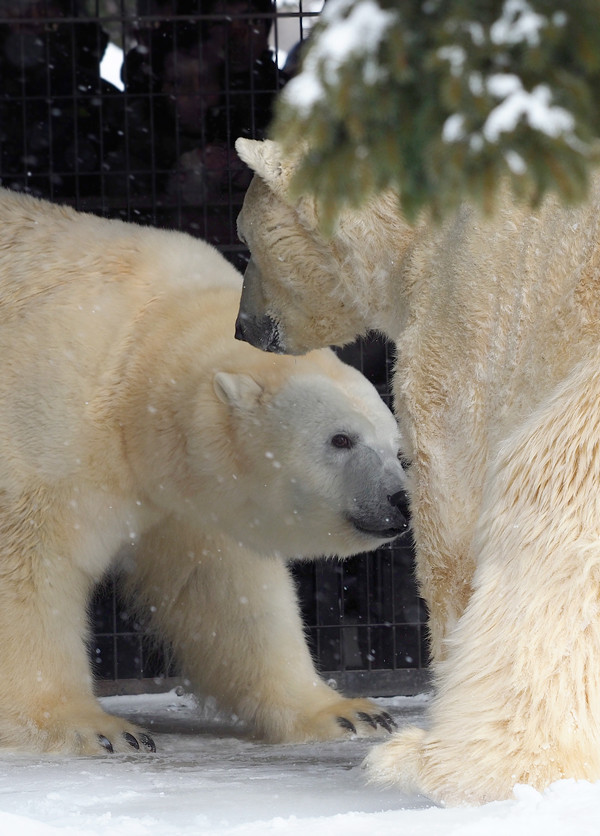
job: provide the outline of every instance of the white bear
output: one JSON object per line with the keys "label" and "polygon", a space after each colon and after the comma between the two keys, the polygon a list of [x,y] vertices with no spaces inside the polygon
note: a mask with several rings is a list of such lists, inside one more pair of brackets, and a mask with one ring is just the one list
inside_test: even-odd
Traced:
{"label": "white bear", "polygon": [[214,696],[269,741],[298,741],[326,739],[388,727],[388,718],[367,700],[347,700],[320,680],[307,649],[286,559],[298,556],[343,555],[369,550],[392,539],[407,526],[402,510],[406,479],[399,458],[400,438],[395,420],[374,389],[358,372],[344,365],[327,349],[301,359],[273,358],[233,339],[241,282],[239,274],[211,246],[182,234],[105,220],[6,191],[0,191],[0,742],[1,746],[81,754],[155,747],[147,733],[103,712],[95,699],[86,649],[86,604],[91,590],[124,544],[128,586],[153,608],[156,632],[174,646],[186,673],[198,690]]}
{"label": "white bear", "polygon": [[359,210],[342,212],[330,240],[321,233],[316,203],[309,196],[293,201],[287,192],[295,160],[283,159],[277,144],[238,140],[237,151],[256,173],[238,221],[238,230],[251,249],[237,325],[238,335],[267,350],[299,354],[322,345],[341,344],[372,328],[396,341],[395,409],[412,467],[410,497],[420,588],[428,604],[436,686],[427,729],[408,729],[372,752],[368,761],[373,778],[418,789],[443,802],[483,801],[508,797],[517,781],[542,788],[559,777],[600,779],[600,264],[600,182],[595,175],[587,204],[566,209],[552,196],[535,212],[515,205],[505,193],[491,218],[466,205],[441,226],[424,216],[412,227],[402,219],[394,193],[377,196]]}

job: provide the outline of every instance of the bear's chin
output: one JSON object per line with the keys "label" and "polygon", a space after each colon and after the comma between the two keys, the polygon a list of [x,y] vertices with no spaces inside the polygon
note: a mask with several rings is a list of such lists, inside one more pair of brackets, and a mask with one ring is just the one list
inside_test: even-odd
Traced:
{"label": "bear's chin", "polygon": [[389,527],[380,529],[366,526],[357,520],[350,518],[350,521],[356,531],[372,539],[382,540],[387,541],[392,540],[405,533],[408,529],[408,524],[406,521],[402,526],[394,527]]}

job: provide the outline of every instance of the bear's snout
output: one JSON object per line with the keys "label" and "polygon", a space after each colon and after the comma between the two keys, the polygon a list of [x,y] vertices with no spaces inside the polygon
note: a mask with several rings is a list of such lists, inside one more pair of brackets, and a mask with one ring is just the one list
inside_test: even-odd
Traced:
{"label": "bear's snout", "polygon": [[280,338],[279,329],[278,324],[270,316],[266,314],[260,317],[253,317],[241,311],[236,319],[235,328],[235,337],[236,339],[250,344],[255,347],[267,352],[276,353],[284,353]]}

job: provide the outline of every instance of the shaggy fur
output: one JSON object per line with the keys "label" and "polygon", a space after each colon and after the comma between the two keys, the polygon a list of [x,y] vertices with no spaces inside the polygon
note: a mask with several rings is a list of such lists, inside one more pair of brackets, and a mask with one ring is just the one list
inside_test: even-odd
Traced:
{"label": "shaggy fur", "polygon": [[[586,205],[566,209],[550,197],[537,212],[527,212],[504,197],[493,217],[483,217],[467,206],[439,228],[424,218],[412,228],[400,216],[394,194],[379,196],[359,211],[344,212],[330,241],[323,238],[314,204],[307,197],[294,204],[286,195],[294,161],[282,160],[276,144],[238,140],[238,152],[256,172],[237,225],[252,252],[238,320],[238,332],[256,333],[264,320],[272,324],[271,350],[299,353],[377,328],[395,341],[398,351],[394,382],[395,410],[412,465],[411,502],[419,584],[430,611],[430,632],[437,684],[427,731],[408,729],[372,752],[368,760],[372,778],[414,787],[443,802],[482,801],[507,797],[517,781],[541,788],[559,777],[600,779],[600,567],[600,412],[598,323],[600,319],[599,185],[596,179]],[[320,312],[324,295],[333,300],[323,317]]]}
{"label": "shaggy fur", "polygon": [[[273,358],[232,339],[241,281],[236,271],[210,246],[178,233],[148,229],[84,215],[23,196],[0,191],[0,745],[38,751],[104,752],[109,740],[114,750],[132,752],[132,736],[147,742],[138,729],[103,712],[94,697],[87,653],[86,605],[90,591],[125,544],[123,563],[129,586],[151,608],[156,633],[173,645],[183,668],[199,692],[212,695],[270,741],[298,741],[341,737],[354,723],[359,733],[371,733],[378,710],[367,700],[347,700],[318,678],[306,645],[286,558],[362,552],[393,538],[405,520],[387,498],[403,488],[405,477],[398,459],[399,428],[372,386],[326,349],[301,359]],[[353,438],[349,448],[331,443],[340,432]]]}

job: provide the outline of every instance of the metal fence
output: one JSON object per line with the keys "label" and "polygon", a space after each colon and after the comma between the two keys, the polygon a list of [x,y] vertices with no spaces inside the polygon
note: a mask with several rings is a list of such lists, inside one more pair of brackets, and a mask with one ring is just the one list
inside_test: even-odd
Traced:
{"label": "metal fence", "polygon": [[[297,70],[299,49],[319,14],[320,1],[264,0],[0,0],[0,184],[101,215],[151,225],[181,229],[209,241],[242,270],[248,254],[237,239],[235,221],[251,176],[232,147],[237,136],[264,138],[271,117],[274,97]],[[320,668],[351,692],[376,694],[413,693],[426,683],[425,613],[413,579],[413,554],[409,543],[402,542],[343,562],[323,561],[298,565],[295,569],[309,639]],[[166,685],[178,674],[168,652],[158,651],[140,623],[130,616],[118,596],[118,579],[111,578],[100,588],[91,606],[95,637],[90,651],[103,693]],[[390,347],[374,338],[344,349],[343,358],[362,369],[389,402]]]}

